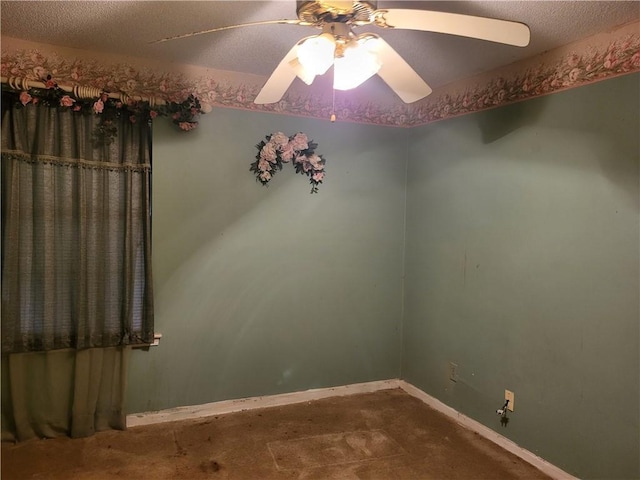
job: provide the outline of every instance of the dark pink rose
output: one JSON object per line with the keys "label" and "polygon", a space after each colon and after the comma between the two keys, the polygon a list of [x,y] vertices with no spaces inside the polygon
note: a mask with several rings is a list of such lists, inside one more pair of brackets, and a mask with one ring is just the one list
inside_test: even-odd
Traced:
{"label": "dark pink rose", "polygon": [[27,92],[25,91],[21,92],[21,93],[19,97],[21,103],[24,105],[28,104],[32,99],[32,96]]}
{"label": "dark pink rose", "polygon": [[75,100],[69,96],[67,94],[60,99],[60,105],[64,107],[72,107],[75,102]]}
{"label": "dark pink rose", "polygon": [[99,114],[103,112],[104,108],[104,104],[102,100],[100,99],[93,104],[93,111],[97,114]]}

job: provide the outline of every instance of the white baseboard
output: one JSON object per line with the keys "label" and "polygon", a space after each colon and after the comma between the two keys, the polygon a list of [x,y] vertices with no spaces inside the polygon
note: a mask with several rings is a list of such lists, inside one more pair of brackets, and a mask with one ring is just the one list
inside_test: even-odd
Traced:
{"label": "white baseboard", "polygon": [[199,418],[261,408],[288,405],[333,397],[373,392],[388,389],[400,388],[410,395],[419,399],[429,406],[451,418],[459,424],[479,434],[527,462],[554,479],[559,480],[578,480],[578,479],[482,424],[468,417],[448,406],[414,386],[402,380],[396,379],[385,380],[281,394],[215,402],[193,406],[178,407],[159,411],[134,414],[128,415],[126,419],[127,427],[133,427],[160,423]]}
{"label": "white baseboard", "polygon": [[127,427],[131,427],[218,415],[259,408],[279,406],[301,403],[332,397],[374,392],[380,390],[400,388],[400,381],[396,379],[355,384],[274,395],[222,401],[193,406],[178,407],[159,411],[127,415],[126,421]]}
{"label": "white baseboard", "polygon": [[531,452],[519,446],[511,440],[505,437],[484,425],[470,418],[450,407],[416,387],[402,380],[398,380],[399,387],[409,394],[419,399],[432,408],[444,414],[466,428],[475,432],[522,459],[535,467],[547,475],[557,480],[578,480],[577,478],[557,467]]}

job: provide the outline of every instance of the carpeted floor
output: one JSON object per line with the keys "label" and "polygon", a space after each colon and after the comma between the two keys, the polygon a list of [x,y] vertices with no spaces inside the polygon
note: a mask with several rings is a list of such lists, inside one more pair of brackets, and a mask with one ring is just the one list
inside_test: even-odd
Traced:
{"label": "carpeted floor", "polygon": [[2,443],[2,480],[49,479],[53,480],[148,479],[194,480],[203,479],[394,479],[454,479],[475,480],[542,479],[549,478],[528,464],[478,435],[459,426],[443,415],[398,388],[371,393],[337,397],[281,407],[275,407],[191,420],[131,428],[125,432],[115,431],[103,432],[84,439],[37,440],[16,444]]}

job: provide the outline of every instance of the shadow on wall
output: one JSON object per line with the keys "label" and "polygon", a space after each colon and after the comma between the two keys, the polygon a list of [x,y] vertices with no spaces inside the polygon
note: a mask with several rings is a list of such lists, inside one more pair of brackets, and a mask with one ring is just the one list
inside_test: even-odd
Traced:
{"label": "shadow on wall", "polygon": [[490,144],[527,125],[534,125],[538,122],[539,118],[545,107],[546,97],[538,97],[533,101],[522,101],[503,107],[504,114],[496,115],[493,109],[483,111],[478,113],[477,121],[482,137],[483,144]]}
{"label": "shadow on wall", "polygon": [[[616,188],[625,192],[625,197],[634,209],[638,209],[639,186],[634,180],[640,167],[640,136],[624,133],[640,131],[640,118],[638,106],[640,102],[639,75],[633,74],[561,92],[562,97],[569,103],[553,103],[551,108],[558,111],[549,111],[549,96],[544,96],[506,106],[498,110],[494,109],[479,112],[475,117],[484,145],[496,142],[525,127],[535,128],[543,114],[552,118],[544,135],[546,146],[533,139],[530,144],[523,143],[523,153],[530,160],[525,148],[530,148],[532,152],[546,150],[546,154],[535,156],[536,161],[546,161],[552,163],[561,160],[560,164],[574,166],[576,171],[588,168],[608,179]],[[577,98],[586,88],[594,102],[583,102]],[[561,111],[564,105],[571,105],[571,111]],[[619,91],[631,92],[625,97],[620,97]],[[594,103],[603,107],[594,109]],[[528,136],[523,132],[523,139]]]}

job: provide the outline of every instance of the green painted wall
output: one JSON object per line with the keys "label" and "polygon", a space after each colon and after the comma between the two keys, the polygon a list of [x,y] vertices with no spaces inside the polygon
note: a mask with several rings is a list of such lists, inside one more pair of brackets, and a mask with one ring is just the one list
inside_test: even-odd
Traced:
{"label": "green painted wall", "polygon": [[[402,375],[409,382],[564,469],[583,478],[640,478],[639,231],[639,75],[631,75],[506,107],[413,129],[408,171],[405,308]],[[506,427],[501,426],[495,410],[501,406],[505,388],[515,392],[515,411]],[[448,379],[448,362],[457,362],[459,377],[456,384]]]}
{"label": "green painted wall", "polygon": [[[562,468],[584,478],[635,478],[640,477],[639,220],[639,75],[631,75],[506,107],[408,130],[348,124],[222,109],[203,117],[200,128],[185,134],[159,122],[154,130],[154,263],[157,330],[165,335],[160,347],[132,353],[127,411],[135,412],[400,377]],[[278,174],[268,189],[255,182],[248,168],[264,135],[274,131],[309,133],[327,159],[327,178],[318,195],[309,195],[307,180],[288,169]],[[505,428],[496,414],[506,387],[516,393],[516,410]],[[459,377],[455,384],[448,379],[448,362],[458,363]]]}
{"label": "green painted wall", "polygon": [[[200,128],[187,133],[175,131],[167,122],[154,125],[153,176],[153,242],[156,330],[164,335],[159,347],[132,353],[127,404],[129,412],[136,412],[400,377],[403,241],[408,131],[225,109],[217,109],[202,118]],[[308,180],[288,168],[277,174],[268,189],[255,182],[249,167],[257,152],[255,145],[269,133],[280,130],[290,135],[302,130],[319,144],[317,152],[327,159],[327,178],[318,195],[310,195]]]}

